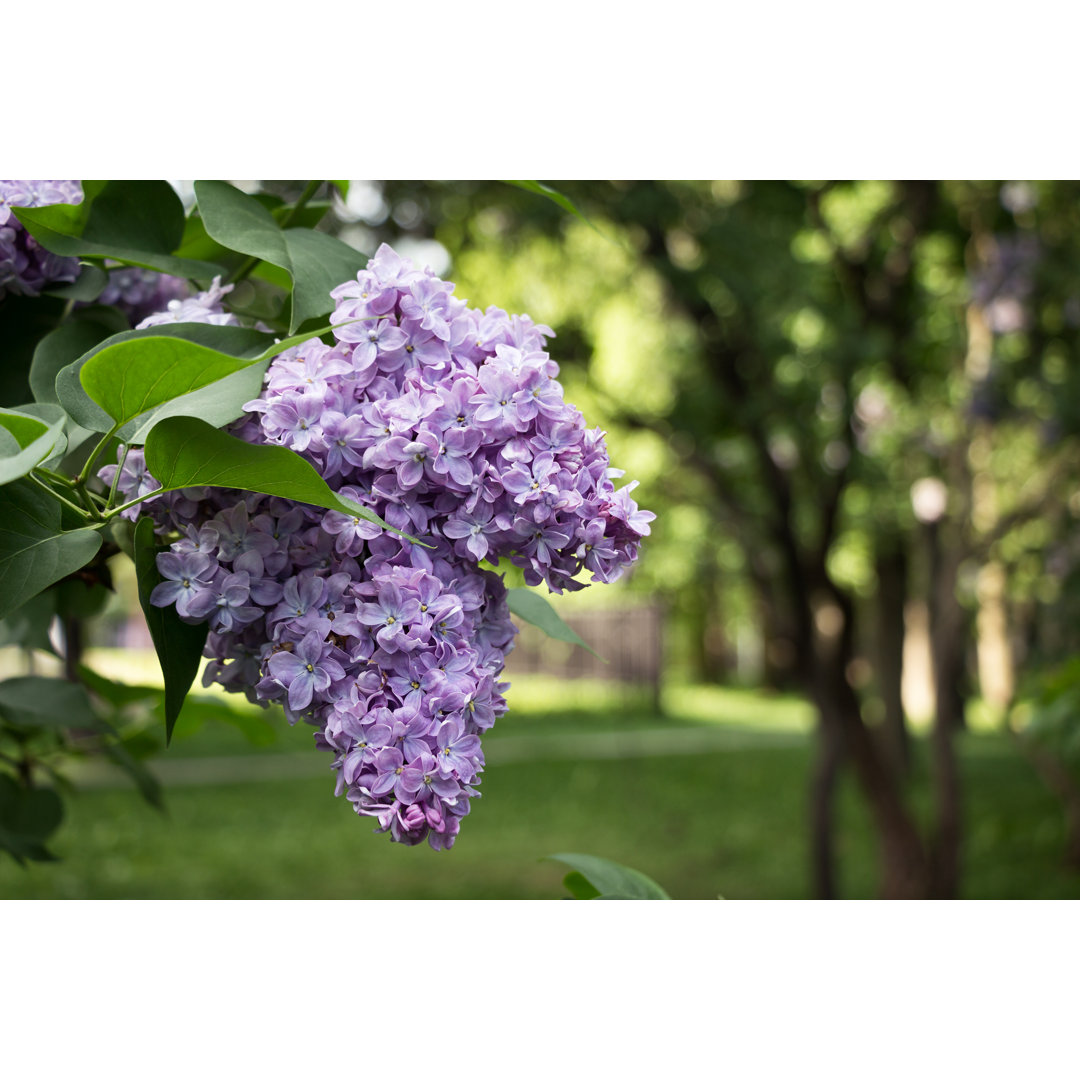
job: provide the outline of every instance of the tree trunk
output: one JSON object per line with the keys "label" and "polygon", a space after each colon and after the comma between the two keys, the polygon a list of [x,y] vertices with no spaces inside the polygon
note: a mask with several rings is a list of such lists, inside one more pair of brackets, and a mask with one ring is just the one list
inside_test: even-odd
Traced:
{"label": "tree trunk", "polygon": [[80,682],[79,666],[82,660],[83,648],[83,625],[81,619],[73,616],[63,618],[64,650],[64,676],[66,680],[73,682]]}
{"label": "tree trunk", "polygon": [[905,628],[905,606],[907,597],[908,565],[907,554],[897,541],[885,549],[877,558],[876,634],[877,684],[884,706],[883,731],[890,762],[896,775],[905,777],[910,773],[911,753],[902,694],[903,661]]}
{"label": "tree trunk", "polygon": [[956,596],[960,557],[958,544],[943,550],[936,526],[931,529],[931,582],[930,613],[936,706],[932,743],[936,821],[932,847],[932,896],[939,899],[955,899],[959,891],[962,825],[961,786],[954,740],[955,733],[963,729],[966,698],[966,663],[970,621]]}
{"label": "tree trunk", "polygon": [[835,718],[819,711],[817,759],[814,766],[810,792],[811,854],[811,875],[814,894],[818,899],[837,899],[838,893],[835,842],[835,799],[843,753],[843,737]]}
{"label": "tree trunk", "polygon": [[923,844],[914,821],[903,800],[900,784],[876,741],[862,719],[856,694],[845,681],[839,691],[841,713],[844,723],[846,748],[865,796],[870,806],[879,836],[881,863],[880,895],[886,899],[923,899],[930,895],[930,869]]}
{"label": "tree trunk", "polygon": [[1066,845],[1064,856],[1064,863],[1072,869],[1080,871],[1080,786],[1069,771],[1054,754],[1020,735],[1009,726],[1009,731],[1024,754],[1032,764],[1045,784],[1061,801],[1065,817]]}
{"label": "tree trunk", "polygon": [[955,537],[947,546],[942,544],[940,523],[934,522],[926,527],[930,556],[930,593],[929,600],[930,634],[934,665],[936,716],[954,731],[963,730],[965,723],[964,715],[967,697],[967,677],[966,666],[969,637],[968,616],[956,595],[961,554],[961,546]]}
{"label": "tree trunk", "polygon": [[[847,670],[854,653],[853,609],[846,604],[842,631],[827,638],[818,630],[813,653],[812,690],[821,718],[821,754],[815,780],[815,806],[819,781],[824,791],[827,779],[835,788],[835,770],[829,777],[831,747],[828,740],[835,737],[842,758],[850,759],[869,806],[878,835],[881,866],[880,895],[890,899],[917,899],[930,895],[930,866],[914,820],[903,802],[900,782],[879,742],[864,722],[858,697],[847,679]],[[832,857],[831,834],[815,834],[814,852],[815,869],[827,870]],[[827,835],[830,847],[819,852],[817,841]],[[820,804],[831,812],[831,799]],[[824,817],[826,824],[831,825],[830,817]],[[818,884],[836,884],[823,880]]]}
{"label": "tree trunk", "polygon": [[698,565],[698,586],[692,593],[687,613],[690,632],[690,654],[696,681],[712,684],[721,683],[725,673],[725,657],[722,643],[723,633],[719,614],[717,576],[714,554],[710,548],[706,548]]}
{"label": "tree trunk", "polygon": [[962,831],[962,817],[959,770],[955,750],[955,722],[950,710],[942,711],[939,703],[932,736],[936,817],[931,858],[931,897],[935,899],[954,899],[958,897],[960,876],[960,854]]}

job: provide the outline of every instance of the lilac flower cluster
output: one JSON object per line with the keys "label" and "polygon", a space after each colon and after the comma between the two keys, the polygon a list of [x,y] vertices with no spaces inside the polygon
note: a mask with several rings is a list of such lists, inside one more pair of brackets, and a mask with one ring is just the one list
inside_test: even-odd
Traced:
{"label": "lilac flower cluster", "polygon": [[58,203],[81,203],[83,194],[80,182],[68,180],[46,180],[32,181],[0,180],[0,300],[7,292],[36,297],[48,284],[73,282],[79,274],[78,259],[57,256],[44,249],[22,226],[12,212],[13,208],[41,207]]}
{"label": "lilac flower cluster", "polygon": [[584,568],[594,581],[613,582],[633,560],[654,515],[639,510],[630,495],[635,483],[616,491],[602,431],[586,429],[582,413],[564,400],[556,363],[543,351],[550,329],[492,307],[481,313],[452,296],[454,286],[417,269],[384,244],[358,280],[335,288],[334,348],[313,341],[275,362],[268,375],[266,393],[245,407],[259,414],[259,428],[246,427],[244,437],[287,446],[308,458],[325,477],[361,486],[367,504],[382,506],[394,527],[440,538],[440,552],[471,562],[508,556],[533,586],[544,582],[555,592],[585,587],[576,577]]}
{"label": "lilac flower cluster", "polygon": [[[612,581],[633,561],[653,514],[637,509],[629,485],[616,492],[601,431],[587,429],[579,410],[566,403],[544,340],[553,331],[495,308],[477,312],[452,296],[454,288],[383,246],[357,279],[335,289],[334,346],[316,340],[284,353],[269,367],[265,389],[233,432],[252,442],[284,445],[308,459],[337,491],[425,543],[419,545],[357,517],[259,496],[216,491],[182,492],[146,503],[162,529],[177,528],[183,534],[158,561],[163,580],[151,597],[157,606],[174,605],[183,619],[210,622],[206,679],[258,701],[280,701],[290,717],[315,724],[317,746],[333,753],[339,791],[397,841],[449,848],[469,808],[484,761],[479,737],[507,709],[499,677],[514,636],[501,577],[478,564],[506,557],[524,570],[526,580],[558,591],[583,587],[577,576],[587,570],[595,581]],[[128,498],[154,488],[135,450],[128,455],[117,486]]]}

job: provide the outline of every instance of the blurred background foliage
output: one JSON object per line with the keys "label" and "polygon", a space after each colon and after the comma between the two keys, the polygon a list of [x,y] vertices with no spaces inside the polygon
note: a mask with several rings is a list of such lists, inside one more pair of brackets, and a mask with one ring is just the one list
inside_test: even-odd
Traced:
{"label": "blurred background foliage", "polygon": [[[368,253],[385,240],[457,283],[457,295],[550,324],[567,397],[606,431],[613,462],[639,483],[638,502],[658,515],[638,568],[624,583],[557,599],[561,614],[660,603],[666,618],[661,704],[609,686],[521,679],[492,741],[483,799],[451,856],[401,850],[370,840],[320,779],[282,776],[240,787],[212,779],[170,792],[171,820],[118,810],[121,793],[90,790],[60,867],[0,868],[0,889],[13,895],[199,895],[558,896],[558,869],[532,861],[555,850],[590,851],[640,868],[677,896],[1080,896],[1080,496],[1080,186],[1054,182],[552,182],[582,213],[504,183],[355,182],[337,189],[322,225]],[[249,752],[207,727],[169,753],[197,757]],[[261,184],[262,191],[294,199],[303,182]],[[609,751],[587,750],[587,735],[607,736]],[[294,731],[263,753],[299,745]],[[191,870],[182,872],[178,848],[190,848]],[[103,860],[128,860],[110,879]],[[261,844],[261,867],[244,853]]]}

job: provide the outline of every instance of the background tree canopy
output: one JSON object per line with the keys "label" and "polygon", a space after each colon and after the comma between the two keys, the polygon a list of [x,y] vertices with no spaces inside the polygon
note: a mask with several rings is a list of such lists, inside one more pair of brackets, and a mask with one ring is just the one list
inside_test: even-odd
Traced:
{"label": "background tree canopy", "polygon": [[[870,182],[815,183],[641,182],[554,184],[587,218],[566,217],[558,205],[503,186],[385,184],[367,214],[367,229],[433,233],[452,255],[460,293],[493,296],[503,306],[542,312],[559,328],[558,349],[570,395],[610,428],[648,504],[660,511],[649,556],[630,587],[665,595],[681,629],[672,662],[698,679],[747,680],[802,690],[818,711],[818,752],[809,801],[815,888],[820,896],[836,893],[833,798],[840,769],[854,770],[877,826],[884,894],[951,896],[959,890],[963,795],[954,742],[976,697],[982,718],[1024,727],[1031,707],[1014,707],[1076,653],[1077,548],[1075,533],[1080,375],[1073,359],[1080,327],[1080,189],[1068,183]],[[910,721],[919,704],[932,715],[933,809],[929,823],[915,818],[904,792],[911,774]],[[1067,743],[1076,748],[1071,710],[1063,734],[1027,742],[1068,802],[1076,803]],[[926,692],[903,694],[905,642],[912,686],[922,641]]]}

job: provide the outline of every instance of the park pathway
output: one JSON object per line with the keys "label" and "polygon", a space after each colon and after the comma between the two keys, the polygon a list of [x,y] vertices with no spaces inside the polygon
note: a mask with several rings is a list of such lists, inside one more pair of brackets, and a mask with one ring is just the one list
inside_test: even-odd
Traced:
{"label": "park pathway", "polygon": [[[577,732],[517,735],[487,740],[484,747],[487,769],[528,761],[583,760],[612,760],[735,752],[746,749],[793,747],[805,743],[806,736],[793,732],[760,731],[729,727],[669,727],[622,731],[585,733]],[[145,763],[166,788],[289,780],[327,775],[330,755],[311,750],[293,753],[258,753],[213,757],[171,757],[169,753]],[[81,787],[122,787],[130,783],[119,771],[93,762],[71,778]]]}

